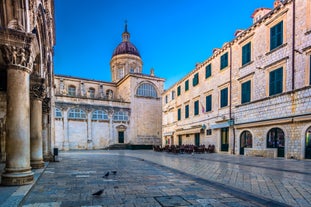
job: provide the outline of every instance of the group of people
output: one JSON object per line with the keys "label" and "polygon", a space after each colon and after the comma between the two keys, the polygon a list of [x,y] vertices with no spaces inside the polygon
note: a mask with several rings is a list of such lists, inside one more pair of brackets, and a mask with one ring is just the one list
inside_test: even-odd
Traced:
{"label": "group of people", "polygon": [[153,150],[158,152],[162,152],[162,151],[166,152],[177,153],[189,153],[187,154],[194,153],[214,153],[215,151],[215,146],[213,145],[208,145],[208,147],[207,147],[204,145],[200,145],[198,146],[190,144],[186,144],[188,145],[167,145],[163,147],[158,145],[154,146],[153,145]]}

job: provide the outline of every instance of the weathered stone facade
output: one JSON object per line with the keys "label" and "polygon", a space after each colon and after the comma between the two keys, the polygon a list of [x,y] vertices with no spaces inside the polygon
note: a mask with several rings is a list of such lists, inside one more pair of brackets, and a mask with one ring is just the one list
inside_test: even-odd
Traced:
{"label": "weathered stone facade", "polygon": [[[235,33],[236,38],[230,42],[224,44],[222,48],[213,50],[213,55],[202,63],[196,65],[196,68],[185,77],[163,93],[163,144],[195,144],[195,136],[197,136],[197,144],[215,144],[217,152],[223,152],[257,156],[294,158],[298,159],[311,158],[311,143],[310,139],[311,131],[311,82],[310,69],[311,47],[311,1],[295,0],[286,1],[275,1],[273,9],[262,8],[256,9],[252,16],[254,21],[252,26],[245,30],[239,30]],[[189,81],[189,90],[185,90],[185,81]],[[186,108],[188,104],[189,117],[185,119]],[[193,115],[195,110],[198,110],[197,115]],[[210,102],[211,110],[207,110]],[[207,98],[211,94],[211,101]],[[195,85],[192,81],[200,83]],[[171,94],[175,95],[173,100]],[[198,81],[194,80],[198,76]]]}
{"label": "weathered stone facade", "polygon": [[122,35],[123,41],[118,45],[113,54],[110,64],[112,76],[112,82],[107,82],[91,80],[80,78],[56,75],[54,80],[55,86],[55,146],[61,150],[78,149],[101,149],[116,144],[143,145],[152,145],[161,143],[161,114],[162,106],[161,95],[163,92],[163,85],[164,79],[155,77],[153,73],[149,75],[142,74],[142,61],[139,53],[135,46],[129,42],[129,34],[126,24],[124,33]]}
{"label": "weathered stone facade", "polygon": [[[30,168],[42,168],[44,165],[43,159],[50,159],[52,155],[51,149],[53,137],[52,131],[53,125],[53,115],[50,110],[45,110],[42,104],[43,99],[50,100],[44,105],[51,105],[53,93],[53,49],[55,41],[54,16],[54,1],[40,0],[31,0],[19,1],[8,0],[0,2],[0,107],[0,160],[6,163],[5,171],[2,175],[1,182],[4,185],[21,185],[30,183],[33,179],[33,174]],[[43,117],[47,119],[50,117],[50,120],[44,120]]]}

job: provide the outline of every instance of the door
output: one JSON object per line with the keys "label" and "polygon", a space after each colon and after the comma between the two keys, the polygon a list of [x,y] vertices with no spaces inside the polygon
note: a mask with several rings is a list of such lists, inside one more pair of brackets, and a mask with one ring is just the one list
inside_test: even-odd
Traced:
{"label": "door", "polygon": [[228,143],[229,137],[229,129],[228,127],[226,128],[221,128],[221,151],[226,151],[227,153],[229,146],[229,141]]}
{"label": "door", "polygon": [[284,157],[284,152],[285,138],[283,130],[279,128],[273,128],[268,132],[267,139],[267,148],[277,148],[277,156],[280,157]]}
{"label": "door", "polygon": [[305,142],[305,147],[306,145],[305,152],[305,159],[311,159],[311,127],[309,127],[306,133]]}
{"label": "door", "polygon": [[124,143],[124,131],[119,131],[118,134],[118,139],[119,143]]}
{"label": "door", "polygon": [[201,134],[197,133],[195,135],[195,146],[199,146],[200,144],[200,135]]}

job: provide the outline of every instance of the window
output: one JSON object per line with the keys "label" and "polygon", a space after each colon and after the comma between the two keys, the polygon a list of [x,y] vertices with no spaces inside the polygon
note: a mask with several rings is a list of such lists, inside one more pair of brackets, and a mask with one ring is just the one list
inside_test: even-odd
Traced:
{"label": "window", "polygon": [[189,105],[186,105],[185,108],[185,118],[188,118],[189,116]]}
{"label": "window", "polygon": [[198,75],[200,74],[196,73],[193,78],[193,86],[194,86],[198,85],[199,81],[199,76]]}
{"label": "window", "polygon": [[93,112],[92,116],[92,120],[108,120],[108,116],[106,112],[99,110],[97,110]]}
{"label": "window", "polygon": [[246,103],[251,101],[251,82],[249,79],[249,81],[242,83],[241,88],[241,103],[243,103],[241,104]]}
{"label": "window", "polygon": [[113,120],[118,121],[127,121],[128,120],[128,116],[127,112],[119,111],[115,113],[113,117]]}
{"label": "window", "polygon": [[251,60],[251,42],[248,43],[242,47],[242,65],[244,65],[250,62]]}
{"label": "window", "polygon": [[283,44],[283,21],[281,21],[281,22],[270,28],[270,50],[272,50]]}
{"label": "window", "polygon": [[168,96],[166,94],[165,98],[165,102],[167,105],[168,101]]}
{"label": "window", "polygon": [[226,53],[221,56],[220,63],[220,68],[221,70],[227,67],[228,65],[228,52]]}
{"label": "window", "polygon": [[157,98],[157,93],[155,88],[152,84],[146,83],[144,83],[140,85],[137,90],[136,95],[139,96],[148,97]]}
{"label": "window", "polygon": [[113,91],[111,89],[107,89],[109,90],[106,90],[106,96],[109,100],[113,99]]}
{"label": "window", "polygon": [[220,105],[220,107],[224,107],[228,106],[228,88],[225,88],[221,90]]}
{"label": "window", "polygon": [[175,98],[175,91],[172,91],[171,94],[172,100],[176,99]]}
{"label": "window", "polygon": [[199,101],[198,100],[194,102],[194,115],[198,115],[199,113]]}
{"label": "window", "polygon": [[95,98],[95,89],[94,88],[90,88],[89,91],[89,97],[91,98]]}
{"label": "window", "polygon": [[132,68],[130,68],[130,73],[134,73],[136,71]]}
{"label": "window", "polygon": [[212,72],[211,69],[211,64],[210,64],[206,66],[205,71],[205,78],[209,78],[210,77]]}
{"label": "window", "polygon": [[62,111],[60,109],[56,108],[55,109],[55,118],[62,118]]}
{"label": "window", "polygon": [[71,96],[76,96],[76,90],[75,86],[69,86],[68,89],[68,95]]}
{"label": "window", "polygon": [[178,121],[182,120],[181,119],[181,109],[179,107],[178,112]]}
{"label": "window", "polygon": [[119,70],[118,68],[118,79],[120,79],[124,77],[124,71],[121,67]]}
{"label": "window", "polygon": [[186,80],[185,83],[185,91],[188,91],[189,89],[189,80]]}
{"label": "window", "polygon": [[207,129],[206,131],[206,135],[212,135],[212,129]]}
{"label": "window", "polygon": [[269,77],[269,96],[271,96],[277,94],[282,93],[283,89],[283,69],[282,67],[280,68],[270,72]]}
{"label": "window", "polygon": [[68,118],[77,119],[84,119],[86,118],[86,114],[83,110],[76,108],[77,109],[72,109],[69,111]]}
{"label": "window", "polygon": [[178,86],[177,89],[177,96],[180,96],[181,94],[181,86]]}
{"label": "window", "polygon": [[212,95],[208,95],[210,96],[206,96],[206,112],[208,112],[212,110]]}

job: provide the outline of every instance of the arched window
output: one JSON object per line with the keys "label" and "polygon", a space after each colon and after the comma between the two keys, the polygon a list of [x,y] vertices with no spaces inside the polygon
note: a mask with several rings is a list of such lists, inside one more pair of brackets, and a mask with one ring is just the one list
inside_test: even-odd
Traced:
{"label": "arched window", "polygon": [[108,120],[108,116],[106,112],[99,110],[97,110],[93,112],[92,116],[92,120]]}
{"label": "arched window", "polygon": [[127,121],[128,119],[128,113],[127,112],[119,111],[115,113],[113,117],[113,120],[118,121]]}
{"label": "arched window", "polygon": [[55,109],[55,118],[62,118],[62,111],[60,109],[56,108]]}
{"label": "arched window", "polygon": [[76,109],[71,109],[68,114],[68,118],[77,119],[86,119],[86,113],[82,110],[78,108],[74,108]]}
{"label": "arched window", "polygon": [[156,90],[154,86],[148,83],[144,83],[140,85],[137,90],[136,95],[139,96],[148,97],[157,98],[157,94]]}
{"label": "arched window", "polygon": [[113,99],[113,91],[110,89],[109,88],[106,92],[106,96],[109,100]]}
{"label": "arched window", "polygon": [[71,85],[68,87],[68,95],[71,96],[76,96],[76,87]]}
{"label": "arched window", "polygon": [[240,154],[243,155],[244,153],[244,148],[252,148],[252,134],[248,131],[244,131],[241,133],[240,140]]}
{"label": "arched window", "polygon": [[93,88],[89,88],[89,97],[91,98],[95,98],[95,89]]}
{"label": "arched window", "polygon": [[267,148],[277,148],[278,157],[284,157],[284,152],[285,140],[285,136],[283,130],[279,128],[273,128],[268,132],[267,137]]}

